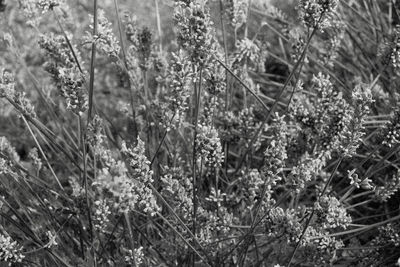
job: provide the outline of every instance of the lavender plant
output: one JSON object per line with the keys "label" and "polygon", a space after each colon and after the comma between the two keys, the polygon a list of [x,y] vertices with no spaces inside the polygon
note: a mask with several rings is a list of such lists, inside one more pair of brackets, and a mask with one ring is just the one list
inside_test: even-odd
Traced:
{"label": "lavender plant", "polygon": [[0,29],[5,33],[0,42],[0,262],[10,266],[391,266],[399,263],[399,226],[400,152],[399,71],[400,8],[394,1],[339,1],[333,0],[263,1],[249,0],[101,1],[21,0],[17,1],[0,1]]}

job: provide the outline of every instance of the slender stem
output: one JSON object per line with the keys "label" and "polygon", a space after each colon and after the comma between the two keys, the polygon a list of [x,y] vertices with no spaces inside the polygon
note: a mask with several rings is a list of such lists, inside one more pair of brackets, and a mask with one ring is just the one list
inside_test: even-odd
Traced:
{"label": "slender stem", "polygon": [[[152,158],[150,163],[150,167],[152,166],[157,156],[159,151],[161,148],[162,144],[163,144],[168,133],[168,129],[165,129],[163,136]],[[169,124],[170,126],[176,114],[174,113],[170,120]],[[167,127],[169,127],[168,125]]]}
{"label": "slender stem", "polygon": [[[198,89],[196,86],[195,89],[195,106],[194,127],[193,150],[192,158],[193,162],[193,175],[192,179],[193,195],[193,227],[192,225],[194,237],[195,235],[196,237],[196,232],[197,204],[197,176],[196,178],[197,172],[197,158],[196,153],[197,155],[196,146],[197,134],[197,129],[199,118],[200,107],[201,101],[201,90],[202,74],[202,70],[200,67],[199,76],[199,84]],[[195,260],[193,254],[193,267],[194,265]]]}
{"label": "slender stem", "polygon": [[162,42],[162,35],[161,20],[160,16],[158,0],[153,0],[155,1],[156,17],[156,21],[158,33],[159,41],[159,52],[161,53],[163,51]]}
{"label": "slender stem", "polygon": [[72,45],[72,44],[69,39],[59,19],[59,17],[57,13],[56,13],[54,9],[53,8],[53,12],[56,19],[57,23],[61,30],[69,48],[70,49],[76,64],[80,72],[83,73],[83,71],[80,64],[76,54],[75,50]]}
{"label": "slender stem", "polygon": [[84,186],[86,203],[87,207],[87,212],[89,224],[89,228],[91,239],[94,259],[96,259],[95,252],[93,244],[94,240],[93,225],[91,215],[91,206],[89,198],[88,187],[87,166],[87,161],[86,140],[86,136],[83,125],[83,121],[80,115],[78,115],[78,118],[80,126],[80,131],[79,133],[81,141],[82,146],[83,162],[83,182]]}
{"label": "slender stem", "polygon": [[[226,31],[223,13],[224,15],[224,9],[222,0],[219,0],[220,16],[220,20],[222,32],[223,39],[224,57],[225,65],[229,66],[228,65],[228,51],[227,42]],[[228,72],[225,68],[225,111],[226,113],[229,109],[229,89]],[[224,145],[224,159],[225,175],[227,176],[228,169],[228,165],[229,145],[225,140]],[[219,175],[216,175],[216,190],[218,195],[218,183],[219,183],[218,179]]]}
{"label": "slender stem", "polygon": [[[93,102],[94,84],[95,68],[96,48],[96,41],[92,41],[91,54],[90,71],[89,92],[89,101],[88,118],[88,122],[90,121],[92,114]],[[98,22],[97,9],[97,0],[94,0],[94,6],[93,4],[94,9],[93,14],[93,33],[92,31],[93,37],[97,35]]]}
{"label": "slender stem", "polygon": [[41,155],[44,159],[51,172],[55,179],[59,187],[63,190],[64,190],[63,186],[62,186],[60,181],[54,171],[47,158],[40,145],[31,128],[29,124],[25,118],[25,116],[21,116],[28,129],[36,144],[39,150]]}

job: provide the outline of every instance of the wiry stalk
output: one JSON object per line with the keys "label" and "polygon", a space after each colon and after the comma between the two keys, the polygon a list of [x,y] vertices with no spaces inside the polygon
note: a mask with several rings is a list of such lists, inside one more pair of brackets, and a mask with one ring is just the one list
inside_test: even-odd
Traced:
{"label": "wiry stalk", "polygon": [[43,151],[40,144],[39,143],[32,130],[29,124],[23,115],[22,118],[29,131],[37,146],[39,150],[41,155],[45,161],[51,172],[61,190],[65,190],[64,189],[59,179],[55,173],[44,152]]}
{"label": "wiry stalk", "polygon": [[[95,71],[96,48],[96,41],[92,42],[91,52],[90,71],[89,92],[89,101],[88,118],[88,122],[90,121],[92,116],[93,102],[94,85]],[[97,35],[98,22],[97,9],[97,0],[94,0],[93,5],[94,10],[93,11],[93,29],[92,33],[94,37]]]}
{"label": "wiry stalk", "polygon": [[[199,82],[198,86],[199,87],[195,86],[195,105],[194,126],[193,149],[192,157],[193,165],[192,181],[193,193],[193,219],[192,217],[193,222],[192,229],[194,236],[196,236],[197,212],[197,153],[196,146],[197,136],[198,132],[197,131],[201,101],[201,97],[202,69],[200,69],[199,74]],[[195,258],[193,254],[193,261],[192,265],[194,266]]]}
{"label": "wiry stalk", "polygon": [[89,222],[89,232],[91,237],[93,256],[93,257],[96,262],[96,257],[95,253],[94,244],[93,246],[94,238],[93,225],[91,213],[91,205],[89,197],[89,188],[87,170],[88,166],[87,165],[87,161],[86,140],[86,134],[84,131],[84,124],[80,115],[78,115],[78,119],[80,127],[79,130],[80,130],[79,134],[82,146],[83,164],[83,184],[85,195],[86,204],[88,220]]}

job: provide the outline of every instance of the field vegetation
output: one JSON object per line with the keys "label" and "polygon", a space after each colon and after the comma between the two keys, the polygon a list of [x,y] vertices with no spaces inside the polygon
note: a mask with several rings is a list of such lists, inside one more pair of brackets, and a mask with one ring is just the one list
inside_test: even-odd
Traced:
{"label": "field vegetation", "polygon": [[398,1],[352,0],[153,0],[149,1],[113,0],[0,0],[0,266],[267,266],[400,266],[400,21],[400,5]]}

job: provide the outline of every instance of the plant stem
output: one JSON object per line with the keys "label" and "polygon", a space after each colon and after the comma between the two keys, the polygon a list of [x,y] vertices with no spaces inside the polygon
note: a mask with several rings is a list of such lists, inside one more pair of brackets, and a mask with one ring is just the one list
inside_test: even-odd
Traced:
{"label": "plant stem", "polygon": [[[91,119],[92,114],[93,102],[94,84],[95,68],[96,48],[96,41],[92,42],[91,52],[90,71],[89,92],[89,101],[88,118],[88,124]],[[94,7],[93,14],[93,28],[92,35],[95,36],[97,35],[98,22],[97,9],[97,0],[94,0],[93,9]]]}

